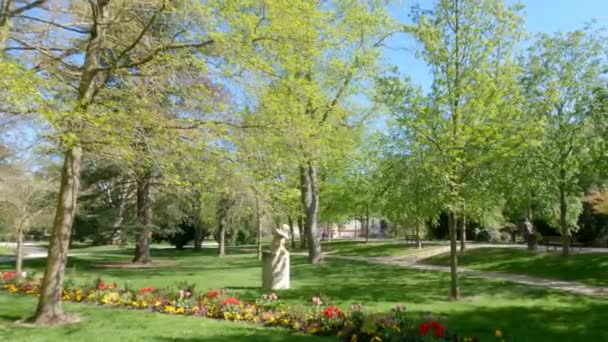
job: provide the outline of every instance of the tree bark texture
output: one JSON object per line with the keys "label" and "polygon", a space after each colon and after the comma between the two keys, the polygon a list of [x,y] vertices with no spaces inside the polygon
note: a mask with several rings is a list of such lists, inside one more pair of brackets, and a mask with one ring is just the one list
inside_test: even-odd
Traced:
{"label": "tree bark texture", "polygon": [[322,252],[318,228],[318,217],[319,199],[317,173],[316,167],[310,160],[305,165],[301,167],[301,194],[305,217],[305,223],[307,238],[309,256],[308,257],[310,263],[315,264],[322,261]]}
{"label": "tree bark texture", "polygon": [[61,175],[59,198],[51,235],[46,268],[42,282],[38,305],[32,321],[38,324],[57,324],[66,320],[62,305],[62,295],[65,266],[67,261],[70,238],[73,223],[76,212],[77,200],[80,183],[80,171],[82,160],[82,149],[78,147],[71,147],[64,153],[64,162]]}
{"label": "tree bark texture", "polygon": [[291,241],[291,247],[292,249],[296,247],[294,227],[294,223],[292,218],[289,214],[287,217],[288,219],[288,223],[290,231]]}
{"label": "tree bark texture", "polygon": [[450,298],[453,300],[458,300],[460,296],[459,291],[459,283],[457,271],[457,236],[456,232],[457,228],[457,215],[454,211],[450,211],[448,218],[448,222],[450,239],[450,273],[451,277],[450,290]]}
{"label": "tree bark texture", "polygon": [[146,173],[137,180],[137,216],[142,229],[136,245],[134,257],[132,261],[135,263],[140,263],[145,264],[151,262],[150,250],[150,246],[152,235],[152,231],[151,227],[152,223],[152,201],[150,196],[151,184],[151,173]]}

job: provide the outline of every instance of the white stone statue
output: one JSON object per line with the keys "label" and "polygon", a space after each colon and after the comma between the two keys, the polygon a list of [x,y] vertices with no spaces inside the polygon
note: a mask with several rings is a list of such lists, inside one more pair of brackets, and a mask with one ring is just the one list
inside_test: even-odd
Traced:
{"label": "white stone statue", "polygon": [[280,254],[289,253],[285,246],[286,241],[289,237],[287,232],[289,228],[285,223],[281,228],[275,228],[273,232],[272,251],[275,256]]}
{"label": "white stone statue", "polygon": [[263,251],[263,272],[262,276],[263,284],[263,288],[268,290],[287,289],[290,287],[290,262],[289,251],[285,248],[286,241],[289,237],[287,232],[289,228],[286,224],[279,228],[273,229],[273,240],[271,246],[271,251]]}

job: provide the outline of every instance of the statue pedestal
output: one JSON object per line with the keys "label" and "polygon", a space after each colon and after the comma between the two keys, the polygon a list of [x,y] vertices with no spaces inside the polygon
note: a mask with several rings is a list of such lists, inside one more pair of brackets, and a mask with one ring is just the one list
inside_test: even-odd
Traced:
{"label": "statue pedestal", "polygon": [[289,252],[285,251],[276,255],[270,251],[264,251],[262,259],[262,285],[263,289],[267,290],[290,289],[290,261]]}

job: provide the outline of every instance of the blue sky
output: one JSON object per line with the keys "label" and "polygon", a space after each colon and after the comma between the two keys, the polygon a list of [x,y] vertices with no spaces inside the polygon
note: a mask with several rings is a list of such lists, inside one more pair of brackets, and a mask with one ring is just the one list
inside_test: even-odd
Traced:
{"label": "blue sky", "polygon": [[[582,27],[593,20],[597,22],[597,27],[608,27],[608,0],[525,0],[519,1],[507,0],[508,4],[519,2],[524,5],[525,30],[531,33],[551,33],[559,31],[571,31]],[[427,89],[432,81],[424,62],[415,57],[416,44],[410,37],[400,36],[390,41],[390,45],[393,49],[386,48],[385,53],[385,63],[393,65],[397,65],[401,71],[410,75],[416,83]],[[391,13],[401,20],[408,21],[409,10],[413,4],[418,4],[423,8],[431,8],[436,0],[401,0],[392,4]]]}

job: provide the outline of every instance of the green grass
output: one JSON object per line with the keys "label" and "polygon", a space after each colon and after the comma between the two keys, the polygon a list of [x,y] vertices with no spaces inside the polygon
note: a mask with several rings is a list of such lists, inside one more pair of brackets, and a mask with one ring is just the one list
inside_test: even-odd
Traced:
{"label": "green grass", "polygon": [[[380,257],[406,255],[421,251],[411,244],[406,244],[402,241],[396,241],[394,240],[389,242],[370,242],[366,243],[361,241],[333,241],[323,243],[324,251],[329,252],[333,255],[354,256]],[[434,248],[438,248],[438,246],[427,246],[421,250],[429,250]]]}
{"label": "green grass", "polygon": [[[608,299],[573,295],[544,289],[472,277],[461,277],[462,301],[448,302],[449,274],[430,272],[341,260],[330,260],[320,265],[308,265],[304,257],[292,256],[292,289],[278,292],[282,299],[292,304],[309,302],[311,297],[322,293],[343,307],[353,303],[362,303],[371,311],[385,311],[395,304],[404,303],[415,320],[430,312],[441,317],[452,329],[477,336],[482,341],[494,340],[493,333],[495,329],[503,329],[509,341],[595,341],[608,340],[605,324],[608,319]],[[48,335],[41,330],[11,326],[9,322],[31,313],[36,305],[32,299],[6,294],[0,298],[0,323],[10,329],[0,330],[0,341],[23,337],[29,341],[43,335],[46,340],[76,341],[83,340],[85,335],[97,338],[112,336],[114,340],[207,340],[211,341],[248,340],[247,332],[261,340],[296,340],[281,330],[268,330],[224,322],[209,322],[195,318],[177,317],[147,313],[70,304],[66,309],[84,313],[86,321],[78,325],[50,329]],[[114,249],[94,252],[68,259],[67,277],[78,282],[91,280],[102,274],[105,281],[127,282],[134,287],[174,285],[178,280],[196,283],[198,289],[228,288],[243,299],[253,299],[260,296],[261,270],[254,254],[230,250],[233,254],[221,259],[214,256],[215,250],[205,249],[201,252],[165,250],[152,250],[153,258],[166,266],[135,269],[103,268],[96,264],[106,261],[128,261],[132,250]],[[26,261],[26,268],[42,271],[44,261]],[[0,268],[10,269],[11,265],[1,263]],[[181,336],[190,330],[195,336]]]}
{"label": "green grass", "polygon": [[15,254],[15,253],[14,249],[8,247],[0,246],[0,256],[14,256]]}
{"label": "green grass", "polygon": [[[530,253],[523,249],[503,248],[484,248],[469,250],[459,257],[459,265],[463,267],[480,270],[520,274],[567,281],[574,281],[597,286],[608,286],[608,253],[595,253],[573,254],[565,258],[558,253]],[[449,255],[440,255],[423,260],[423,262],[436,265],[449,265]]]}
{"label": "green grass", "polygon": [[0,341],[25,341],[29,342],[44,341],[152,341],[209,341],[220,342],[243,341],[291,341],[302,342],[331,341],[331,339],[292,333],[286,329],[266,328],[261,326],[221,321],[195,317],[175,316],[153,313],[99,307],[83,304],[66,303],[65,307],[68,311],[80,314],[82,322],[64,326],[48,328],[36,328],[20,326],[11,322],[25,318],[30,315],[36,303],[34,298],[12,295],[1,292],[0,297]]}

